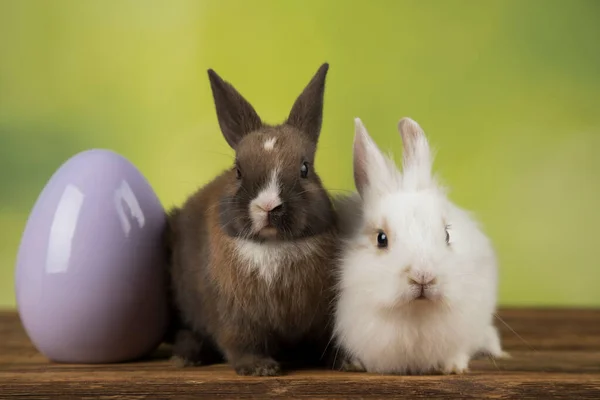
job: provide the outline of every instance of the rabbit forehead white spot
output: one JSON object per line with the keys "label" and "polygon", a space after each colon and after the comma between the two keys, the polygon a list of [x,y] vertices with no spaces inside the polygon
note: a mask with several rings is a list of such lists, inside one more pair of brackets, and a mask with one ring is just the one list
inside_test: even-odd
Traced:
{"label": "rabbit forehead white spot", "polygon": [[269,151],[273,150],[276,143],[277,139],[276,137],[270,137],[264,141],[263,148],[268,151]]}

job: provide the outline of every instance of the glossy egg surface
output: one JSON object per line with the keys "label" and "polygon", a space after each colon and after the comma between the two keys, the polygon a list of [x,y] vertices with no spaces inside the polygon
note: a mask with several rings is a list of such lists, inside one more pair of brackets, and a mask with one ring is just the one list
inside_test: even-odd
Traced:
{"label": "glossy egg surface", "polygon": [[150,185],[137,169],[125,158],[109,150],[89,150],[78,154],[66,161],[53,175],[39,196],[31,212],[22,237],[16,264],[16,295],[19,314],[28,335],[39,351],[53,361],[76,363],[102,363],[126,361],[142,357],[156,348],[163,338],[168,319],[165,271],[165,255],[161,237],[166,221],[164,209]]}

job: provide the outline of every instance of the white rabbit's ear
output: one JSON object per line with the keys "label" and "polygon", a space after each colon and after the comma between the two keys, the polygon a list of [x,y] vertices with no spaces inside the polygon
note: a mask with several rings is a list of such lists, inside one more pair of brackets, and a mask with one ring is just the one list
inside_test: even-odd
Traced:
{"label": "white rabbit's ear", "polygon": [[428,142],[424,132],[417,122],[409,118],[403,118],[398,122],[398,127],[403,143],[404,148],[403,155],[403,188],[409,190],[415,190],[429,187],[432,182],[432,156]]}
{"label": "white rabbit's ear", "polygon": [[355,132],[353,152],[354,176],[355,183],[357,190],[364,200],[366,196],[375,195],[380,195],[398,188],[400,180],[400,175],[394,163],[382,153],[368,133],[360,118],[355,118]]}

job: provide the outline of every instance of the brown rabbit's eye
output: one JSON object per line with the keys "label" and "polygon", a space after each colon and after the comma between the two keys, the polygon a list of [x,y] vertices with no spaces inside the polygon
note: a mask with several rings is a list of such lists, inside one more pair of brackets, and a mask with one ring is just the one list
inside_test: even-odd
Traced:
{"label": "brown rabbit's eye", "polygon": [[378,248],[387,248],[388,244],[388,240],[387,236],[384,231],[379,231],[377,237],[377,244]]}
{"label": "brown rabbit's eye", "polygon": [[240,169],[238,168],[236,168],[236,177],[237,179],[241,179],[242,175]]}
{"label": "brown rabbit's eye", "polygon": [[307,162],[304,162],[301,167],[301,177],[303,178],[307,178],[309,170],[309,167]]}

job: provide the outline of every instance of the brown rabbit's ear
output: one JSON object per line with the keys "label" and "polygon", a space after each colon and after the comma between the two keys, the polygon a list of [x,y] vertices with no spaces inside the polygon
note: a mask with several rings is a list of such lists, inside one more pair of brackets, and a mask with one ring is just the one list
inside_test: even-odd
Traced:
{"label": "brown rabbit's ear", "polygon": [[287,120],[287,124],[293,126],[307,134],[316,142],[320,133],[322,121],[324,93],[326,76],[328,71],[329,63],[324,63],[318,70],[311,80],[297,99],[294,104]]}
{"label": "brown rabbit's ear", "polygon": [[240,140],[247,134],[262,127],[262,121],[250,103],[229,83],[225,81],[213,70],[209,68],[208,73],[220,128],[224,137],[230,146],[235,149]]}

